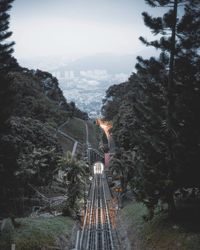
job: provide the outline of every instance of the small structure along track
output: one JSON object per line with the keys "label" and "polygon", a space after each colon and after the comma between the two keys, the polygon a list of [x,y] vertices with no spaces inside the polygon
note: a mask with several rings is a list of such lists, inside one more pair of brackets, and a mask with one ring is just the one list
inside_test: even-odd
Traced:
{"label": "small structure along track", "polygon": [[110,191],[103,170],[103,163],[96,163],[96,169],[94,172],[94,177],[91,186],[86,208],[83,225],[78,242],[76,250],[118,250],[119,247],[115,225],[113,217],[113,212],[114,210],[112,206],[111,197]]}

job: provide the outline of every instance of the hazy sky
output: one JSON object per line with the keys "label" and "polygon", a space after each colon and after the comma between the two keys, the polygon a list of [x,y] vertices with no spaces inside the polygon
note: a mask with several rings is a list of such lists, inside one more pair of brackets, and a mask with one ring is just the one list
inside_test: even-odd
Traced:
{"label": "hazy sky", "polygon": [[145,48],[137,38],[141,35],[148,37],[152,36],[149,30],[143,23],[141,12],[145,10],[149,12],[158,14],[161,10],[161,8],[156,9],[148,7],[143,0],[16,0],[11,13],[11,29],[13,32],[13,38],[16,42],[15,51],[15,55],[18,59],[23,58],[30,58],[42,56],[56,56],[61,55],[77,57],[99,53],[118,53],[122,54],[127,53],[136,53]]}

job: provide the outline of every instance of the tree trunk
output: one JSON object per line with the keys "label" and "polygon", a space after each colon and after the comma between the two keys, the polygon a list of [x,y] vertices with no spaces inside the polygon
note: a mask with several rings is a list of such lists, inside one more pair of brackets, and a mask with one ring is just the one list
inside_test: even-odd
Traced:
{"label": "tree trunk", "polygon": [[[174,18],[172,30],[171,41],[171,46],[170,57],[169,68],[168,87],[168,105],[167,116],[168,126],[169,136],[168,145],[169,163],[169,168],[168,177],[172,179],[173,173],[174,162],[173,151],[173,135],[172,130],[173,132],[173,114],[175,109],[174,90],[174,62],[176,50],[176,32],[177,20],[177,16],[178,0],[174,0],[174,4],[173,11],[174,13],[173,18]],[[172,211],[173,209],[174,203],[174,199],[173,202],[171,198],[170,197],[169,205],[172,206]]]}
{"label": "tree trunk", "polygon": [[174,0],[174,5],[173,9],[174,15],[173,19],[174,18],[172,30],[171,41],[171,46],[170,57],[169,68],[168,87],[168,124],[170,131],[172,128],[172,120],[174,108],[174,96],[173,92],[174,84],[174,62],[176,46],[176,30],[177,20],[177,16],[178,0]]}
{"label": "tree trunk", "polygon": [[175,214],[176,208],[173,195],[173,192],[170,192],[167,198],[168,205],[169,207],[169,214],[173,216]]}

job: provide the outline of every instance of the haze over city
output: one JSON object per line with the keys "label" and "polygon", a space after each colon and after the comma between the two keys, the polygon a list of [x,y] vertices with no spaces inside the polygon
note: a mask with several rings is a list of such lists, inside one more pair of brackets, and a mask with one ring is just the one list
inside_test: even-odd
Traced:
{"label": "haze over city", "polygon": [[[20,0],[15,2],[12,10],[11,21],[11,28],[13,32],[12,39],[16,42],[14,55],[22,66],[29,68],[35,69],[39,68],[46,71],[49,71],[58,78],[61,87],[67,100],[75,101],[80,108],[95,116],[100,114],[100,106],[106,90],[112,84],[126,81],[130,75],[134,70],[134,66],[136,62],[136,56],[139,54],[145,57],[149,57],[156,52],[155,49],[147,48],[137,39],[141,35],[148,37],[152,37],[151,31],[145,27],[141,15],[142,11],[150,9],[143,1],[119,0],[104,0],[100,1],[96,0],[66,0],[52,1],[54,0],[32,1]],[[151,9],[152,13],[159,13],[161,9]],[[87,89],[94,93],[86,92],[82,93]]]}

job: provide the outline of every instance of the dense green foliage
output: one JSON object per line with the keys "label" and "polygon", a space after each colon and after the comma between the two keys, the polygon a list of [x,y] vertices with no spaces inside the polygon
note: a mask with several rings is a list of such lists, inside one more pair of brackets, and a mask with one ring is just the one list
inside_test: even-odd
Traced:
{"label": "dense green foliage", "polygon": [[[153,34],[161,36],[159,40],[148,42],[143,37],[139,38],[148,46],[153,46],[162,50],[159,59],[151,58],[147,60],[139,57],[136,65],[137,73],[132,74],[128,82],[118,85],[111,86],[108,90],[102,111],[105,118],[113,121],[113,127],[112,132],[117,145],[119,152],[115,157],[112,164],[115,164],[116,158],[120,159],[122,154],[128,154],[135,153],[134,160],[125,165],[130,169],[133,178],[129,178],[129,182],[138,198],[146,204],[152,218],[155,207],[158,203],[163,202],[168,204],[170,210],[174,210],[174,202],[173,198],[175,190],[185,187],[199,187],[199,174],[198,167],[200,162],[199,153],[200,138],[199,121],[198,117],[200,104],[199,73],[200,58],[199,53],[199,43],[200,21],[199,16],[200,6],[199,1],[175,1],[147,1],[149,5],[162,7],[170,6],[168,11],[161,17],[157,18],[153,18],[148,13],[143,13],[145,24],[151,29]],[[177,20],[177,15],[180,5],[184,5],[184,14]],[[125,166],[121,164],[122,171]]]}
{"label": "dense green foliage", "polygon": [[59,158],[62,154],[62,150],[56,136],[56,130],[59,126],[70,118],[74,117],[78,117],[82,119],[88,119],[87,114],[79,110],[74,103],[67,103],[58,85],[57,79],[47,72],[30,70],[20,67],[12,56],[13,48],[14,43],[7,40],[13,34],[9,30],[9,20],[10,16],[7,12],[11,9],[13,0],[2,0],[0,3],[0,201],[1,207],[0,211],[1,215],[7,215],[20,212],[19,206],[21,197],[31,197],[33,191],[29,189],[29,184],[36,186],[47,185],[51,183]]}
{"label": "dense green foliage", "polygon": [[[38,250],[44,247],[50,246],[51,247],[60,247],[62,242],[59,238],[61,237],[69,240],[72,229],[74,223],[72,219],[68,217],[64,217],[58,216],[60,217],[46,218],[27,218],[17,219],[17,224],[18,222],[21,226],[16,229],[12,228],[12,225],[10,221],[10,230],[8,227],[3,230],[0,236],[0,249],[5,250],[10,250],[12,244],[16,244],[16,249],[25,250]],[[9,223],[9,219],[7,219],[7,224]]]}
{"label": "dense green foliage", "polygon": [[[9,100],[1,104],[1,113],[4,114],[1,125],[0,151],[1,173],[0,177],[1,193],[1,204],[5,209],[8,204],[12,211],[13,206],[12,201],[13,197],[18,197],[30,195],[30,190],[27,188],[29,183],[36,186],[41,185],[46,185],[50,183],[53,177],[52,171],[56,168],[58,157],[63,153],[57,140],[54,129],[73,115],[71,107],[65,100],[61,91],[58,86],[58,81],[48,73],[39,71],[30,71],[26,69],[22,69],[18,67],[17,70],[8,71],[7,77],[9,84],[5,92]],[[12,212],[7,210],[8,213]]]}

